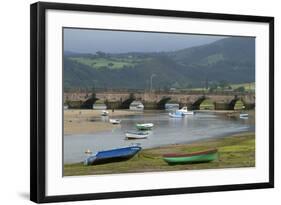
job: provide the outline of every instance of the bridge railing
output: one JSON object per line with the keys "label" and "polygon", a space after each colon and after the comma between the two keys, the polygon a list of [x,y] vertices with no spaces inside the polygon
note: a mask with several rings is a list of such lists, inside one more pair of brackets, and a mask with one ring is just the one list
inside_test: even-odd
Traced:
{"label": "bridge railing", "polygon": [[173,90],[175,91],[167,90],[156,90],[152,91],[140,89],[96,89],[92,91],[73,91],[65,92],[66,94],[71,93],[82,93],[86,94],[86,92],[89,96],[89,93],[97,93],[95,94],[102,93],[126,93],[131,94],[144,93],[163,94],[171,95],[176,94],[184,94],[203,95],[228,95],[244,95],[255,94],[255,92],[253,91],[245,91],[241,92],[229,90],[216,90],[212,91],[204,90]]}

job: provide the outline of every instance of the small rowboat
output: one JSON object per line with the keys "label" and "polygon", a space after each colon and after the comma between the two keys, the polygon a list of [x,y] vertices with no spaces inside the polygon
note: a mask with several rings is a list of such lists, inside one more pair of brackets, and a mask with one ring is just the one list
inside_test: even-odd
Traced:
{"label": "small rowboat", "polygon": [[109,119],[109,122],[112,124],[120,124],[121,122],[121,120],[117,119]]}
{"label": "small rowboat", "polygon": [[163,160],[172,165],[175,164],[181,164],[196,163],[209,162],[217,159],[218,157],[218,150],[216,149],[212,149],[204,151],[190,153],[184,154],[167,154],[163,155]]}
{"label": "small rowboat", "polygon": [[137,129],[142,130],[149,130],[153,128],[154,124],[152,123],[145,123],[141,124],[140,123],[136,124]]}
{"label": "small rowboat", "polygon": [[108,116],[109,112],[105,110],[102,110],[101,115],[102,116]]}
{"label": "small rowboat", "polygon": [[245,113],[241,113],[240,116],[240,118],[245,119],[247,119],[249,115],[250,114]]}
{"label": "small rowboat", "polygon": [[136,132],[127,132],[125,133],[126,137],[126,139],[143,139],[148,137],[149,135],[149,133],[147,132],[138,131]]}
{"label": "small rowboat", "polygon": [[127,160],[131,158],[136,154],[142,149],[140,146],[130,146],[128,147],[127,147],[115,149],[103,151],[101,151],[94,155],[92,155],[86,158],[84,162],[84,165],[91,165],[107,163],[114,162],[122,161]]}

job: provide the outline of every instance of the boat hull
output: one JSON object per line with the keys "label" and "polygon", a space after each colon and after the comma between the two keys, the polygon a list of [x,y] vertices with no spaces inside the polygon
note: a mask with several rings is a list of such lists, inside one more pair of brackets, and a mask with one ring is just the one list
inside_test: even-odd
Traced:
{"label": "boat hull", "polygon": [[149,134],[143,134],[129,133],[124,134],[126,135],[126,139],[143,139],[147,138]]}
{"label": "boat hull", "polygon": [[152,129],[154,125],[151,123],[147,123],[149,124],[136,124],[136,128],[139,130],[151,130]]}
{"label": "boat hull", "polygon": [[209,150],[211,151],[207,151],[199,153],[192,153],[184,155],[181,155],[169,154],[165,156],[164,154],[163,159],[163,160],[172,165],[175,164],[184,164],[199,163],[210,162],[215,160],[218,159],[218,154],[217,150]]}
{"label": "boat hull", "polygon": [[169,116],[172,118],[183,118],[185,116],[182,115],[169,113]]}
{"label": "boat hull", "polygon": [[120,124],[121,122],[121,120],[114,119],[110,119],[109,122],[112,124]]}
{"label": "boat hull", "polygon": [[85,159],[84,164],[87,165],[91,165],[102,164],[106,163],[122,161],[127,160],[131,158],[141,150],[141,147],[137,146],[132,146],[128,147],[116,149],[98,152],[96,155],[93,155]]}

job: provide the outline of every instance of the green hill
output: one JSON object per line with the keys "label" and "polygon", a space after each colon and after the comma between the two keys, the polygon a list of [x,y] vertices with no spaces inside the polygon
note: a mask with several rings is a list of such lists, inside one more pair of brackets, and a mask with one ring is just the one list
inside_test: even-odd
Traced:
{"label": "green hill", "polygon": [[194,87],[202,87],[206,79],[210,82],[216,82],[225,81],[232,84],[254,82],[255,80],[255,42],[254,38],[245,38],[233,37],[220,40],[210,44],[180,50],[171,52],[147,53],[132,53],[110,54],[99,52],[95,54],[78,54],[70,52],[65,52],[64,59],[64,87],[68,89],[77,88],[86,88],[91,89],[92,87],[101,88],[147,89],[150,85],[150,75],[155,74],[153,81],[153,89],[185,88]]}

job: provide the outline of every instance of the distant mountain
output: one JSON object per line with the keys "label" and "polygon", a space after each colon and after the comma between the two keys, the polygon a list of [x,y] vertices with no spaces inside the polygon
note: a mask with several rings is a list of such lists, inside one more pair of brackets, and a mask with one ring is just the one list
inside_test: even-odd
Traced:
{"label": "distant mountain", "polygon": [[155,74],[153,81],[153,89],[168,89],[172,87],[179,88],[198,87],[202,87],[205,81],[212,82],[217,82],[224,81],[230,83],[246,83],[255,81],[255,38],[229,37],[206,45],[189,48],[171,52],[130,53],[112,54],[98,52],[95,54],[85,54],[70,52],[64,52],[64,87],[68,89],[75,88],[118,88],[141,89],[149,88],[151,75]]}

